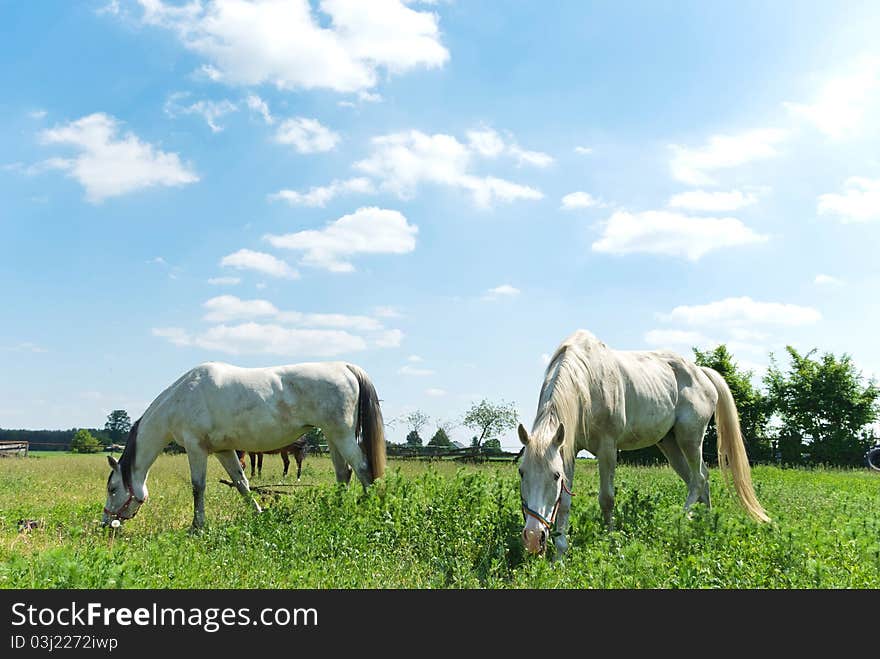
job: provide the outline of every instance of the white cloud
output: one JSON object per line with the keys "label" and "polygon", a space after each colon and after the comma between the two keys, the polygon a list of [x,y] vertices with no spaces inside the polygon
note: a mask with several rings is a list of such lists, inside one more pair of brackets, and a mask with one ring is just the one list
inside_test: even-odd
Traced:
{"label": "white cloud", "polygon": [[404,333],[398,329],[390,329],[380,332],[373,340],[373,345],[377,347],[386,348],[390,348],[399,347],[404,337]]}
{"label": "white cloud", "polygon": [[206,121],[212,132],[221,132],[224,128],[217,122],[222,116],[238,111],[238,107],[230,101],[225,99],[221,101],[201,100],[185,106],[181,101],[191,95],[186,92],[172,94],[167,100],[164,107],[165,113],[170,117],[174,118],[180,115],[186,115],[195,114],[200,116]]}
{"label": "white cloud", "polygon": [[252,270],[275,277],[289,279],[295,279],[299,277],[298,272],[285,262],[269,254],[246,249],[241,249],[236,252],[221,258],[220,266],[231,267],[238,269]]}
{"label": "white cloud", "polygon": [[747,342],[764,341],[768,339],[769,335],[765,332],[747,328],[734,326],[727,329],[729,333],[736,341]]}
{"label": "white cloud", "polygon": [[438,388],[429,388],[425,390],[425,394],[432,397],[442,397],[448,394],[445,390]]}
{"label": "white cloud", "polygon": [[422,357],[417,355],[410,355],[407,359],[409,362],[414,363],[419,363],[424,361]]}
{"label": "white cloud", "polygon": [[176,327],[167,327],[165,328],[153,328],[152,333],[155,336],[166,339],[174,345],[183,346],[192,345],[192,340],[190,336],[184,329]]}
{"label": "white cloud", "polygon": [[368,316],[333,313],[312,313],[280,309],[270,301],[261,299],[244,300],[232,295],[222,295],[207,300],[203,303],[206,313],[203,320],[217,324],[194,333],[178,327],[154,328],[153,334],[179,346],[190,346],[236,354],[261,354],[329,356],[374,347],[380,348],[399,347],[404,333],[398,329],[387,328],[378,320]]}
{"label": "white cloud", "polygon": [[814,283],[821,286],[838,286],[843,285],[844,282],[840,279],[836,277],[825,274],[817,274],[814,280]]}
{"label": "white cloud", "polygon": [[517,160],[518,165],[529,165],[544,168],[549,166],[555,161],[552,157],[546,153],[522,149],[519,145],[513,144],[508,147],[508,153]]}
{"label": "white cloud", "polygon": [[831,193],[820,195],[817,210],[820,215],[834,215],[842,222],[847,223],[868,222],[880,220],[880,179],[871,179],[863,177],[852,177],[846,180],[843,193],[839,194]]}
{"label": "white cloud", "polygon": [[498,133],[490,128],[481,130],[467,131],[467,135],[470,147],[480,155],[489,158],[495,158],[504,152],[506,148],[504,141]]}
{"label": "white cloud", "polygon": [[107,198],[154,186],[179,186],[199,181],[198,176],[181,162],[178,154],[162,152],[131,133],[118,136],[120,124],[114,117],[101,113],[96,113],[40,133],[42,143],[70,146],[79,152],[72,158],[53,158],[44,162],[47,167],[65,171],[85,188],[87,200],[97,204]]}
{"label": "white cloud", "polygon": [[504,298],[512,298],[518,296],[521,292],[520,290],[508,284],[503,284],[487,290],[485,295],[483,297],[484,300],[496,300]]}
{"label": "white cloud", "polygon": [[237,319],[264,316],[276,316],[280,312],[271,302],[264,300],[242,300],[236,296],[224,295],[212,298],[203,303],[203,307],[209,312],[204,316],[205,320],[216,322],[224,322]]}
{"label": "white cloud", "polygon": [[819,91],[812,103],[785,103],[784,106],[794,115],[805,119],[830,138],[837,139],[854,135],[862,125],[880,89],[880,57],[869,57],[853,63],[848,71],[828,80]]}
{"label": "white cloud", "polygon": [[779,155],[776,146],[788,136],[787,132],[779,129],[761,129],[733,135],[712,135],[705,146],[698,148],[692,148],[675,145],[669,145],[674,154],[670,164],[672,174],[675,179],[691,185],[713,185],[718,183],[710,174],[717,170],[740,166],[755,160],[763,159]]}
{"label": "white cloud", "polygon": [[791,327],[812,324],[822,319],[820,312],[810,307],[784,303],[756,301],[749,297],[732,297],[702,305],[689,306],[685,305],[676,307],[669,314],[660,314],[661,320],[681,323],[693,326],[716,326],[720,327],[750,325],[771,325]]}
{"label": "white cloud", "polygon": [[406,217],[398,211],[371,207],[365,207],[328,224],[323,230],[308,230],[282,235],[268,235],[264,238],[275,247],[304,252],[300,263],[336,272],[351,272],[355,270],[348,258],[360,254],[404,254],[415,250],[418,228],[408,223]]}
{"label": "white cloud", "polygon": [[111,0],[95,10],[95,14],[100,16],[105,14],[114,15],[119,15],[121,10],[119,3],[119,0]]}
{"label": "white cloud", "polygon": [[377,331],[384,330],[383,325],[375,319],[367,316],[323,313],[305,313],[294,311],[282,311],[277,313],[278,321],[287,324],[309,327],[348,329],[356,331]]}
{"label": "white cloud", "polygon": [[298,117],[283,121],[279,126],[274,139],[279,143],[292,145],[300,154],[307,154],[330,151],[334,149],[341,139],[339,134],[322,125],[318,120],[308,118]]}
{"label": "white cloud", "polygon": [[719,191],[713,192],[701,190],[692,190],[674,195],[669,199],[668,205],[673,208],[680,208],[693,211],[722,212],[735,210],[757,203],[757,198],[754,194],[733,190],[726,192]]}
{"label": "white cloud", "polygon": [[375,194],[376,190],[373,184],[369,179],[361,177],[344,180],[333,180],[329,185],[312,187],[306,192],[298,192],[293,190],[285,189],[271,195],[269,199],[282,200],[292,205],[299,205],[311,207],[323,207],[336,196],[352,193],[367,194]]}
{"label": "white cloud", "polygon": [[438,18],[435,13],[411,9],[399,0],[375,0],[366,4],[360,0],[322,0],[318,6],[322,16],[316,15],[308,0],[220,0],[192,1],[184,5],[171,5],[159,0],[139,0],[143,10],[142,22],[171,30],[187,48],[208,60],[201,70],[213,80],[242,85],[272,84],[281,89],[306,89],[323,88],[341,92],[365,91],[377,85],[379,68],[398,75],[419,67],[440,67],[449,59],[449,53],[440,41]]}
{"label": "white cloud", "polygon": [[542,353],[540,357],[540,360],[541,364],[545,366],[550,364],[551,359],[551,355],[547,353]]}
{"label": "white cloud", "polygon": [[22,342],[18,344],[0,349],[16,352],[47,353],[48,350],[32,342]]}
{"label": "white cloud", "polygon": [[574,149],[575,153],[582,155],[589,155],[593,153],[593,149],[589,147],[579,146],[575,146]]}
{"label": "white cloud", "polygon": [[155,328],[152,333],[180,346],[191,346],[235,355],[248,354],[269,354],[290,357],[333,357],[345,353],[360,351],[368,347],[364,338],[344,331],[291,328],[278,325],[248,322],[243,324],[214,326],[196,334],[191,334],[180,328]]}
{"label": "white cloud", "polygon": [[700,333],[694,331],[670,329],[654,329],[646,333],[643,340],[649,345],[661,347],[687,347],[702,346],[716,343],[716,342]]}
{"label": "white cloud", "polygon": [[588,193],[583,191],[576,191],[563,196],[561,202],[561,208],[564,210],[572,210],[593,207],[603,207],[607,204],[605,204]]}
{"label": "white cloud", "polygon": [[529,165],[543,168],[552,164],[555,160],[546,153],[524,149],[508,134],[510,142],[506,142],[498,132],[490,128],[484,128],[480,130],[473,130],[466,133],[470,150],[481,157],[490,158],[495,158],[503,154],[512,158],[516,161],[518,166]]}
{"label": "white cloud", "polygon": [[210,278],[206,281],[212,285],[237,285],[241,283],[241,278],[228,276],[226,277],[218,277]]}
{"label": "white cloud", "polygon": [[390,306],[379,306],[374,309],[374,315],[381,318],[399,318],[403,316],[398,309],[394,307]]}
{"label": "white cloud", "polygon": [[47,116],[47,111],[41,109],[28,112],[28,115],[31,119],[40,120]]}
{"label": "white cloud", "polygon": [[435,374],[434,370],[416,367],[409,364],[407,364],[398,369],[397,373],[401,375],[420,377],[427,377]]}
{"label": "white cloud", "polygon": [[442,134],[428,135],[419,131],[413,130],[372,138],[373,151],[367,159],[354,163],[357,169],[380,180],[382,189],[392,192],[402,198],[412,198],[421,184],[443,185],[462,189],[471,193],[476,204],[488,208],[494,201],[507,202],[523,199],[539,199],[544,196],[536,189],[491,176],[480,177],[471,173],[474,157],[486,157],[498,147],[486,131],[479,132],[476,138],[472,132],[470,144],[463,144],[453,136]]}
{"label": "white cloud", "polygon": [[765,242],[768,236],[758,234],[735,218],[693,217],[670,211],[648,211],[636,213],[617,211],[604,224],[602,237],[591,245],[594,251],[622,255],[633,253],[643,253],[658,254],[697,260],[711,251],[723,248]]}
{"label": "white cloud", "polygon": [[249,109],[261,115],[265,123],[270,125],[274,123],[274,119],[271,114],[267,103],[256,94],[251,94],[247,96],[246,101]]}

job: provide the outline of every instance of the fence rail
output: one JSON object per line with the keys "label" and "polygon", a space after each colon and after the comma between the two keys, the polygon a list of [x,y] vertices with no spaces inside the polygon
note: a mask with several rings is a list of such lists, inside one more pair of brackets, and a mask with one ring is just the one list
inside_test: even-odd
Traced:
{"label": "fence rail", "polygon": [[0,444],[0,457],[27,457],[28,453],[29,445],[27,441],[2,441]]}

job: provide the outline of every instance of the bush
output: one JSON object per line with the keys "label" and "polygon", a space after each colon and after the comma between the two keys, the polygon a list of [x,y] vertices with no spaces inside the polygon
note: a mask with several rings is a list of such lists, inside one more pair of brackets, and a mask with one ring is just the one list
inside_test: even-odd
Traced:
{"label": "bush", "polygon": [[77,453],[95,453],[101,451],[102,446],[98,440],[88,430],[80,429],[76,433],[71,441],[70,450]]}

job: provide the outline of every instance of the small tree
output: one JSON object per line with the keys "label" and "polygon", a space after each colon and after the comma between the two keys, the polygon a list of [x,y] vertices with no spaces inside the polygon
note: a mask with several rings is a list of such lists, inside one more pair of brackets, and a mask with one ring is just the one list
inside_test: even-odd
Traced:
{"label": "small tree", "polygon": [[411,446],[421,447],[423,443],[422,439],[416,430],[411,430],[406,437],[406,445]]}
{"label": "small tree", "polygon": [[435,433],[429,441],[427,446],[444,447],[451,447],[452,443],[443,427],[438,427]]}
{"label": "small tree", "polygon": [[113,410],[108,416],[104,427],[109,439],[109,443],[121,443],[126,439],[131,427],[131,420],[128,414],[125,410]]}
{"label": "small tree", "polygon": [[[771,355],[771,365],[765,378],[771,408],[781,419],[780,438],[786,437],[788,445],[800,438],[801,450],[810,453],[810,462],[852,466],[862,464],[865,452],[873,442],[867,427],[878,418],[877,400],[880,393],[872,380],[863,384],[862,377],[849,356],[845,354],[838,358],[829,352],[814,358],[815,348],[803,356],[791,346],[786,347],[791,363],[787,373],[782,372]],[[788,446],[788,453],[794,453],[793,447]]]}
{"label": "small tree", "polygon": [[486,439],[496,438],[503,432],[516,426],[518,417],[514,404],[510,402],[493,403],[484,399],[478,403],[473,404],[462,421],[463,425],[479,433],[475,445],[479,450]]}
{"label": "small tree", "polygon": [[402,416],[401,419],[409,430],[419,434],[423,427],[429,423],[430,417],[422,412],[421,410],[416,410]]}
{"label": "small tree", "polygon": [[321,428],[317,427],[313,428],[302,436],[305,440],[309,453],[319,453],[322,451],[322,447],[327,445],[326,439]]}
{"label": "small tree", "polygon": [[500,440],[496,438],[491,438],[484,441],[482,449],[487,453],[501,453],[502,451]]}
{"label": "small tree", "polygon": [[71,441],[70,447],[71,451],[78,453],[95,453],[101,451],[101,444],[87,429],[79,429],[74,436]]}

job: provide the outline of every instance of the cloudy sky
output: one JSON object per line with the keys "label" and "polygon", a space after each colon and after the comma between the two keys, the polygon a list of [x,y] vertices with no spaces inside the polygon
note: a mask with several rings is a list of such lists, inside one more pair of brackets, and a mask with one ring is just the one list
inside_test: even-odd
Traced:
{"label": "cloudy sky", "polygon": [[[527,2],[304,0],[58,0],[36,3],[0,2],[4,31],[0,80],[0,427],[55,428],[102,425],[109,410],[124,407],[134,419],[180,373],[208,359],[253,366],[340,359],[361,364],[373,377],[389,420],[417,408],[442,421],[455,421],[479,398],[513,402],[530,425],[547,356],[572,331],[583,327],[619,349],[711,347],[722,341],[757,375],[787,345],[850,354],[865,374],[880,373],[880,264],[880,5],[860,2]],[[452,436],[465,442],[471,431],[458,427]],[[503,445],[518,446],[512,431]]]}

